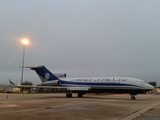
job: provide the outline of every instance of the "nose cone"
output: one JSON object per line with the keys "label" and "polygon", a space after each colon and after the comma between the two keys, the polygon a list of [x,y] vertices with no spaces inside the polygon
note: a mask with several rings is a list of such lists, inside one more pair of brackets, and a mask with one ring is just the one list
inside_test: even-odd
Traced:
{"label": "nose cone", "polygon": [[155,88],[151,85],[149,84],[148,83],[147,87],[150,91],[151,90]]}

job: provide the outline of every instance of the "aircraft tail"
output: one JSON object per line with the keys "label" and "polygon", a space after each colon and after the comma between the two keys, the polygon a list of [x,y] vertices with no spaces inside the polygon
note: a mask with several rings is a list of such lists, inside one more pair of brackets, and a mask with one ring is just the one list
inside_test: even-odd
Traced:
{"label": "aircraft tail", "polygon": [[37,73],[41,80],[43,82],[56,80],[60,79],[57,77],[52,73],[44,66],[40,66],[36,67],[23,67],[26,68],[31,68],[31,70],[35,70],[36,74]]}

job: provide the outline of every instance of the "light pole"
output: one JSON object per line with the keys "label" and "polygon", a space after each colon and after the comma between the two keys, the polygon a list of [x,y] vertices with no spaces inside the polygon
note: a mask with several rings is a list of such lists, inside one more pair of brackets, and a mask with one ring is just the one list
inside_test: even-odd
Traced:
{"label": "light pole", "polygon": [[[21,41],[23,45],[23,55],[22,64],[22,68],[21,81],[21,86],[23,82],[23,76],[24,64],[25,52],[25,46],[29,44],[29,43],[28,39],[24,39]],[[21,91],[22,93],[22,88]]]}

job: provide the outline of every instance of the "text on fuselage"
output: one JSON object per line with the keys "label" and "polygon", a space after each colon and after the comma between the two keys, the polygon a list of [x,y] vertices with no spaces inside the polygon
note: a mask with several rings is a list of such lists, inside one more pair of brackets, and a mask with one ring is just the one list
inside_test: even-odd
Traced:
{"label": "text on fuselage", "polygon": [[128,80],[126,79],[117,79],[113,78],[111,79],[107,79],[103,78],[105,79],[75,79],[71,81],[74,82],[105,82],[103,83],[108,82],[124,82]]}

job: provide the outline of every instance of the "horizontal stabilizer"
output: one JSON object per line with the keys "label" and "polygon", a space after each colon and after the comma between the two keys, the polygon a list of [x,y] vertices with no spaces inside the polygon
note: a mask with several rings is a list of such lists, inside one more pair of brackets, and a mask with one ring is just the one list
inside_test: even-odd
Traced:
{"label": "horizontal stabilizer", "polygon": [[[51,71],[48,70],[43,66],[31,67],[33,66],[22,66],[19,68],[30,68],[31,70],[35,70],[37,72],[40,70],[42,70],[41,72],[37,73],[37,74],[41,76],[40,79],[42,79],[43,82],[47,80],[44,80],[44,78],[43,80],[44,76],[43,77],[42,72],[47,73],[47,74]],[[57,79],[60,77],[66,77],[66,73],[55,73],[53,74],[55,77],[59,77],[57,78],[55,79]],[[51,72],[50,74],[52,74]],[[45,75],[46,75],[46,74],[45,73]],[[41,74],[41,75],[40,75],[40,74]]]}
{"label": "horizontal stabilizer", "polygon": [[42,66],[32,67],[30,66],[22,66],[19,68],[27,68],[36,69],[40,69],[44,67]]}

